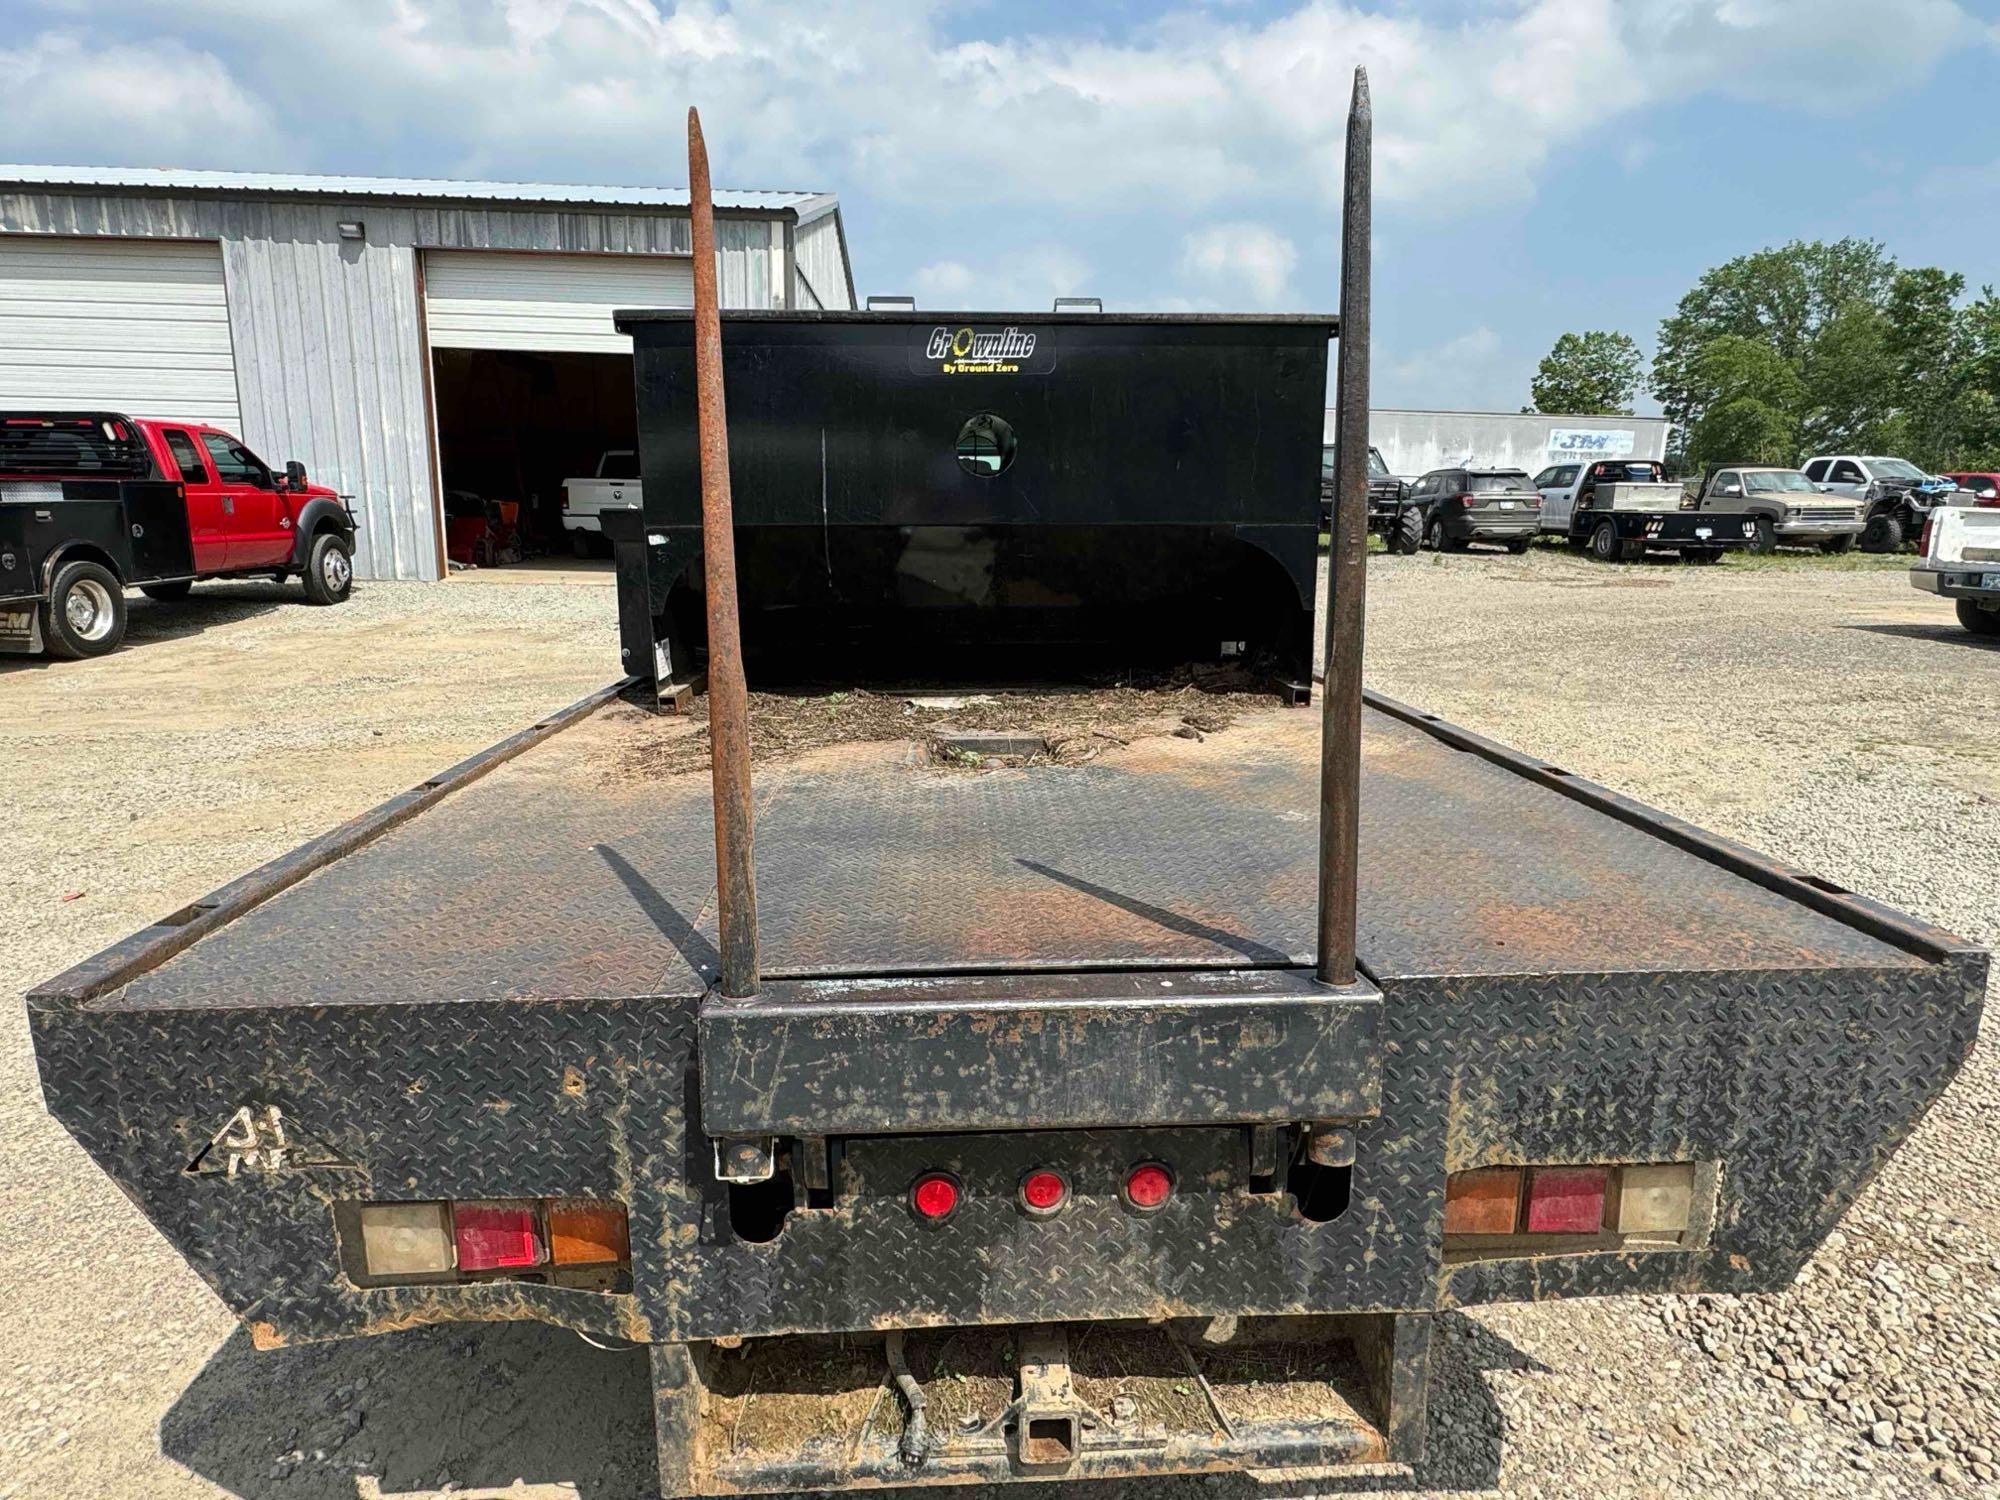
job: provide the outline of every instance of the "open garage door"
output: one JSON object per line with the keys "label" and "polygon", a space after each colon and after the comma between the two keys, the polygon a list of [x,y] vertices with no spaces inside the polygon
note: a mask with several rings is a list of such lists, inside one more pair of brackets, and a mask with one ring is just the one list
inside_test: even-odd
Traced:
{"label": "open garage door", "polygon": [[690,258],[430,250],[424,258],[424,286],[440,461],[447,518],[447,550],[460,564],[495,554],[476,540],[489,522],[496,537],[511,516],[522,555],[567,554],[578,541],[588,551],[596,538],[573,538],[562,528],[562,481],[594,474],[602,453],[636,448],[631,342],[611,326],[615,308],[690,306],[693,300]]}
{"label": "open garage door", "polygon": [[683,307],[693,305],[691,258],[611,255],[563,255],[509,252],[430,251],[425,254],[425,296],[431,347],[630,354],[630,340],[612,327],[612,312],[619,307]]}
{"label": "open garage door", "polygon": [[241,432],[238,392],[220,249],[211,243],[0,235],[0,407],[115,409],[132,415],[208,423]]}

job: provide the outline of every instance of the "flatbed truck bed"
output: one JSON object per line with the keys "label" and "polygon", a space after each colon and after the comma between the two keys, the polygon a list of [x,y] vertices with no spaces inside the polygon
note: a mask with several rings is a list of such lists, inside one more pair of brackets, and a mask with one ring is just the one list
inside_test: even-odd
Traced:
{"label": "flatbed truck bed", "polygon": [[[48,1107],[266,1347],[462,1320],[535,1320],[648,1346],[661,1482],[669,1495],[1416,1462],[1422,1452],[1433,1315],[1499,1299],[1782,1288],[1949,1082],[1975,1041],[1988,956],[1956,938],[1362,689],[1371,133],[1360,74],[1346,140],[1340,319],[1109,317],[1017,323],[985,315],[765,314],[733,321],[747,450],[745,526],[735,519],[706,148],[689,118],[695,315],[619,313],[633,340],[648,507],[619,543],[621,681],[187,907],[31,993],[28,1012]],[[782,614],[815,591],[834,626],[869,617],[913,645],[944,635],[1130,636],[1138,603],[1199,623],[1194,661],[1303,661],[1310,643],[1314,456],[1327,337],[1338,328],[1337,471],[1321,708],[1252,711],[1218,733],[1139,735],[1080,765],[936,766],[907,743],[833,743],[756,775],[734,554],[815,561],[765,601]],[[649,715],[706,669],[710,775],[630,750],[697,727]],[[1109,540],[1126,589],[1101,587]]]}
{"label": "flatbed truck bed", "polygon": [[[1243,1338],[1312,1339],[1297,1414],[1269,1394],[1222,1431],[1173,1434],[1143,1404],[1124,1439],[1107,1412],[1042,1473],[1080,1474],[1404,1459],[1420,1444],[1429,1312],[1460,1305],[1572,1294],[1781,1288],[1952,1076],[1975,1038],[1987,958],[1966,943],[1402,705],[1370,697],[1362,742],[1359,985],[1332,996],[1311,981],[1318,714],[1275,706],[1205,738],[1145,737],[1085,765],[970,771],[935,767],[905,744],[835,745],[758,771],[758,877],[788,895],[764,914],[764,992],[747,1003],[717,997],[708,777],[636,775],[624,749],[661,723],[608,689],[187,908],[30,996],[47,1104],[267,1346],[462,1319],[533,1319],[652,1344],[669,1490],[1018,1477],[1039,1471],[998,1433],[954,1433],[912,1470],[889,1417],[860,1422],[851,1390],[823,1392],[830,1419],[764,1451],[710,1433],[764,1362],[805,1344],[879,1367],[878,1329],[907,1326],[917,1373],[937,1377],[940,1347],[1008,1364],[1018,1328],[1063,1329],[1079,1390],[1103,1341],[1157,1336],[1213,1373],[1224,1410]],[[357,1275],[351,1214],[361,1201],[576,1198],[629,1208],[631,1260],[611,1277],[566,1285],[554,1269],[396,1286]],[[1480,1238],[1444,1234],[1447,1181],[1500,1163],[1694,1163],[1702,1201],[1683,1235]],[[777,1138],[790,1173],[774,1227],[711,1170],[720,1131]],[[1337,1212],[1293,1181],[1299,1121],[1337,1120],[1351,1154]],[[1076,1188],[1072,1212],[1041,1222],[1012,1211],[1012,1177],[1034,1160],[1062,1161]],[[1116,1171],[1132,1157],[1173,1163],[1179,1190],[1163,1213],[1122,1212]],[[942,1163],[966,1188],[965,1209],[939,1227],[915,1222],[904,1198],[911,1174]],[[275,1107],[287,1135],[274,1155],[227,1127]]]}

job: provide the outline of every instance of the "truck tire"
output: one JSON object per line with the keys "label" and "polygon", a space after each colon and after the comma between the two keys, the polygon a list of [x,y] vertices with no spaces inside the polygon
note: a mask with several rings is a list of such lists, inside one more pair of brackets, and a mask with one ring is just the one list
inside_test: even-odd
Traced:
{"label": "truck tire", "polygon": [[1956,602],[1956,612],[1960,623],[1968,631],[1976,635],[1991,637],[2000,635],[2000,609],[1984,608],[1975,600],[1961,599]]}
{"label": "truck tire", "polygon": [[1724,554],[1722,549],[1711,547],[1690,547],[1682,549],[1681,556],[1685,562],[1695,565],[1711,565],[1720,563]]}
{"label": "truck tire", "polygon": [[1525,554],[1529,547],[1530,543],[1527,539],[1506,542],[1506,550],[1512,555],[1519,556]]}
{"label": "truck tire", "polygon": [[1423,539],[1423,515],[1413,508],[1405,508],[1399,514],[1386,539],[1390,550],[1401,555],[1413,555],[1418,552]]}
{"label": "truck tire", "polygon": [[1823,539],[1819,544],[1820,550],[1827,555],[1842,555],[1851,551],[1854,545],[1855,537],[1851,534]]}
{"label": "truck tire", "polygon": [[1442,518],[1434,517],[1427,522],[1425,529],[1425,543],[1431,551],[1441,553],[1446,550],[1446,546]]}
{"label": "truck tire", "polygon": [[1624,561],[1624,550],[1613,521],[1600,521],[1590,536],[1590,550],[1597,559],[1604,562]]}
{"label": "truck tire", "polygon": [[1899,519],[1891,514],[1879,512],[1869,518],[1860,537],[1860,547],[1866,553],[1893,553],[1899,549],[1903,540],[1903,530]]}
{"label": "truck tire", "polygon": [[1753,531],[1747,548],[1753,555],[1769,555],[1775,551],[1777,544],[1773,522],[1767,517],[1756,517],[1753,522]]}
{"label": "truck tire", "polygon": [[312,539],[302,581],[307,602],[322,606],[340,603],[349,596],[352,582],[352,549],[346,539],[336,532],[321,532]]}
{"label": "truck tire", "polygon": [[140,591],[148,598],[162,602],[172,602],[187,598],[191,590],[192,580],[183,579],[140,585]]}
{"label": "truck tire", "polygon": [[571,529],[568,534],[573,555],[578,559],[589,559],[594,553],[589,533],[581,529]]}
{"label": "truck tire", "polygon": [[42,632],[48,654],[67,659],[102,656],[118,648],[126,629],[126,609],[122,584],[110,570],[95,562],[79,559],[62,565],[55,574],[48,601],[42,607]]}

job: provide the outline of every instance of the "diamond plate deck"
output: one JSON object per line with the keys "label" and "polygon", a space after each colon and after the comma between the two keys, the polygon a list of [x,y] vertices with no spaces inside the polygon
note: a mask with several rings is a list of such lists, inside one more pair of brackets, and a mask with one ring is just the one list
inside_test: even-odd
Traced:
{"label": "diamond plate deck", "polygon": [[[1203,742],[1152,739],[1092,765],[966,775],[912,765],[901,747],[867,747],[759,772],[757,853],[765,969],[773,977],[1049,969],[1246,967],[1311,963],[1317,715],[1296,709],[1255,717]],[[624,706],[614,706],[552,739],[206,938],[105,1003],[131,1006],[327,1004],[698,994],[714,968],[713,861],[706,776],[634,779],[615,770]],[[1376,710],[1364,733],[1360,956],[1374,978],[1921,965],[1922,959]]]}
{"label": "diamond plate deck", "polygon": [[[320,844],[317,874],[291,855],[88,962],[30,996],[30,1018],[48,1106],[265,1343],[376,1332],[454,1318],[533,1318],[642,1339],[1112,1317],[1403,1311],[1507,1297],[1781,1286],[1951,1079],[1976,1036],[1987,957],[1969,946],[1451,729],[1390,705],[1370,713],[1365,738],[1362,953],[1381,991],[1379,1111],[1350,1121],[1357,1145],[1349,1209],[1322,1223],[1250,1183],[1248,1133],[1227,1126],[848,1136],[831,1206],[799,1208],[768,1244],[738,1235],[701,1126],[696,1018],[712,953],[706,778],[621,774],[622,710],[604,709],[503,762],[471,761],[471,783],[436,778]],[[940,994],[991,960],[1085,971],[1121,964],[1129,988],[1169,961],[1226,989],[1308,956],[1315,716],[1274,711],[1206,741],[1150,740],[1085,769],[962,776],[924,769],[884,746],[825,752],[759,778],[767,953],[796,972],[934,966]],[[611,1295],[520,1282],[358,1288],[340,1271],[330,1201],[575,1195],[614,1197],[632,1210],[633,1291]],[[1445,1174],[1489,1162],[1716,1161],[1722,1193],[1709,1242],[1664,1251],[1443,1264],[1441,1226]],[[275,1107],[334,1162],[233,1178],[186,1168],[245,1102]],[[903,1201],[910,1170],[945,1158],[976,1189],[943,1254]],[[1003,1208],[1010,1176],[1042,1152],[1061,1153],[1081,1175],[1075,1210],[1031,1223]],[[1118,1166],[1151,1152],[1180,1159],[1182,1190],[1160,1214],[1130,1216],[1108,1190]],[[173,953],[119,989],[120,974]]]}

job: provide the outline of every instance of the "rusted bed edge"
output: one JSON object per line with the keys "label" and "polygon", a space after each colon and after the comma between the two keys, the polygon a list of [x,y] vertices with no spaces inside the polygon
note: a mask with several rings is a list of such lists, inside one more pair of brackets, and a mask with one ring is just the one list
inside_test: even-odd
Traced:
{"label": "rusted bed edge", "polygon": [[26,999],[33,1006],[76,1006],[116,989],[162,964],[206,936],[348,854],[364,846],[614,700],[637,680],[629,675],[600,688],[297,847],[266,862],[28,991]]}
{"label": "rusted bed edge", "polygon": [[1901,950],[1935,963],[1986,957],[1985,950],[1963,938],[1718,835],[1551,764],[1374,691],[1366,691],[1363,700],[1369,706],[1440,741],[1617,819],[1622,823]]}

